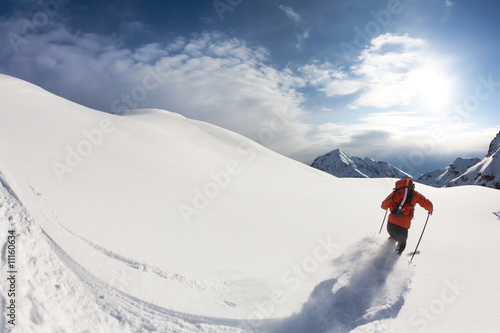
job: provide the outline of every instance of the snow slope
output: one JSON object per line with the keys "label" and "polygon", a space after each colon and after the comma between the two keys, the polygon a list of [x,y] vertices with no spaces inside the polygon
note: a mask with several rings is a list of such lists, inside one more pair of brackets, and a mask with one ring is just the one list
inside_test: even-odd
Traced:
{"label": "snow slope", "polygon": [[[384,234],[377,235],[384,212],[378,207],[394,185],[392,179],[339,179],[277,154],[235,133],[162,110],[138,110],[115,116],[79,106],[15,78],[0,75],[0,238],[3,244],[0,268],[3,282],[9,275],[9,264],[15,264],[15,297],[11,297],[8,284],[1,284],[0,299],[4,314],[0,323],[0,330],[7,332],[411,332],[473,331],[494,332],[500,324],[498,303],[496,241],[500,234],[500,192],[480,187],[437,189],[418,184],[418,190],[434,202],[435,209],[420,247],[422,251],[410,265],[407,256],[396,257]],[[427,214],[417,207],[407,252],[415,246]],[[15,300],[15,327],[10,322],[8,304]],[[15,243],[10,245],[9,230],[13,230]],[[14,263],[8,249],[15,247]]]}
{"label": "snow slope", "polygon": [[398,168],[386,162],[376,161],[370,158],[364,158],[352,156],[340,149],[337,149],[318,157],[314,160],[311,166],[317,169],[324,171],[337,177],[370,178],[400,178],[410,176]]}

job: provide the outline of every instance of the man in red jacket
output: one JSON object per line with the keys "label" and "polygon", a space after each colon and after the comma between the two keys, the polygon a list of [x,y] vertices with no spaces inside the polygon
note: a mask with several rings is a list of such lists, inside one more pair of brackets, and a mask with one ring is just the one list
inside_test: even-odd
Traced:
{"label": "man in red jacket", "polygon": [[[417,203],[431,214],[433,211],[433,205],[431,201],[427,199],[421,194],[414,190],[415,186],[411,178],[404,178],[396,182],[396,189],[382,202],[381,207],[383,210],[392,209],[388,219],[387,230],[391,239],[397,242],[397,253],[400,254],[405,250],[408,234],[408,229],[410,228],[414,213],[414,208]],[[404,213],[398,213],[396,207],[398,206],[403,207],[403,203],[407,211]],[[398,194],[403,196],[403,202],[394,202]]]}

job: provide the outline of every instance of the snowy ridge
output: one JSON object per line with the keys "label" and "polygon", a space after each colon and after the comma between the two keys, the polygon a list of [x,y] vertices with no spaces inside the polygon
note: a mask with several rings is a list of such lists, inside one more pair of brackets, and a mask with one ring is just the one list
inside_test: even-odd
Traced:
{"label": "snowy ridge", "polygon": [[500,148],[500,131],[491,142],[486,157],[489,157],[494,155],[498,153],[498,151]]}
{"label": "snowy ridge", "polygon": [[[500,238],[499,210],[500,192],[482,187],[460,187],[444,190],[417,184],[418,190],[433,202],[435,209],[420,247],[422,252],[410,265],[406,256],[396,257],[385,233],[377,235],[384,214],[379,204],[394,187],[394,179],[337,178],[277,154],[235,133],[163,110],[141,110],[113,116],[69,102],[20,80],[0,75],[0,240],[2,247],[0,266],[3,281],[8,270],[9,229],[16,234],[16,328],[8,323],[9,285],[0,284],[0,302],[3,314],[0,331],[29,333],[48,332],[267,332],[442,332],[496,331],[500,321],[494,314],[500,312],[496,239]],[[406,251],[413,251],[427,214],[417,206]]]}
{"label": "snowy ridge", "polygon": [[500,154],[498,149],[493,155],[485,157],[482,161],[470,168],[463,174],[455,179],[449,182],[446,187],[466,185],[476,185],[500,189]]}
{"label": "snowy ridge", "polygon": [[454,162],[444,169],[441,169],[426,173],[420,176],[417,180],[417,182],[431,186],[438,187],[444,187],[452,181],[463,174],[471,167],[482,161],[478,158],[471,158],[465,159],[458,157]]}
{"label": "snowy ridge", "polygon": [[324,171],[337,177],[346,178],[400,178],[410,176],[398,168],[386,162],[378,161],[368,158],[355,157],[348,154],[341,149],[337,149],[316,158],[311,165],[314,168]]}
{"label": "snowy ridge", "polygon": [[449,187],[467,185],[476,185],[500,189],[500,131],[491,142],[486,156],[481,160],[476,158],[470,159],[466,159],[458,158],[444,170],[438,170],[421,175],[417,181],[421,183],[436,187]]}

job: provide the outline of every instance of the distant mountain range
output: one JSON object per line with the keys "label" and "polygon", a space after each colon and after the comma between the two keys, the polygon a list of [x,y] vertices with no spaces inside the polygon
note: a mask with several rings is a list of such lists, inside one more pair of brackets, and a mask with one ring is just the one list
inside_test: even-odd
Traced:
{"label": "distant mountain range", "polygon": [[465,159],[459,158],[443,170],[436,170],[422,175],[416,180],[418,182],[436,187],[448,187],[466,185],[477,185],[500,189],[500,131],[491,142],[486,156],[482,160],[478,158]]}
{"label": "distant mountain range", "polygon": [[421,175],[416,181],[430,186],[437,187],[444,187],[452,181],[458,177],[462,175],[471,167],[475,165],[482,160],[478,158],[472,158],[464,159],[459,157],[452,163],[444,169],[438,169]]}
{"label": "distant mountain range", "polygon": [[[466,185],[476,185],[500,189],[500,131],[491,142],[487,154],[483,159],[477,158],[458,158],[446,168],[432,171],[421,175],[416,181],[420,183],[435,187],[448,187]],[[370,158],[353,157],[341,149],[336,149],[315,159],[311,165],[313,167],[341,178],[398,178],[405,177],[410,175],[396,167],[386,162],[380,161],[376,161]]]}
{"label": "distant mountain range", "polygon": [[313,167],[331,174],[337,177],[344,178],[400,178],[410,176],[398,168],[386,162],[380,161],[376,161],[370,158],[364,158],[352,156],[340,149],[336,149],[326,154],[320,156],[315,159],[311,165]]}

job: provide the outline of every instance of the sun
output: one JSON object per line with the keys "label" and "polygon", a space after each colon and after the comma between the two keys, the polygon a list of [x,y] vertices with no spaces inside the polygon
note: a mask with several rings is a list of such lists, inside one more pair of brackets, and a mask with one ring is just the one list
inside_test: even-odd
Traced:
{"label": "sun", "polygon": [[452,95],[452,80],[450,76],[446,75],[446,73],[437,66],[431,65],[426,65],[416,70],[412,74],[412,84],[418,99],[423,107],[431,111],[441,111],[451,103]]}

